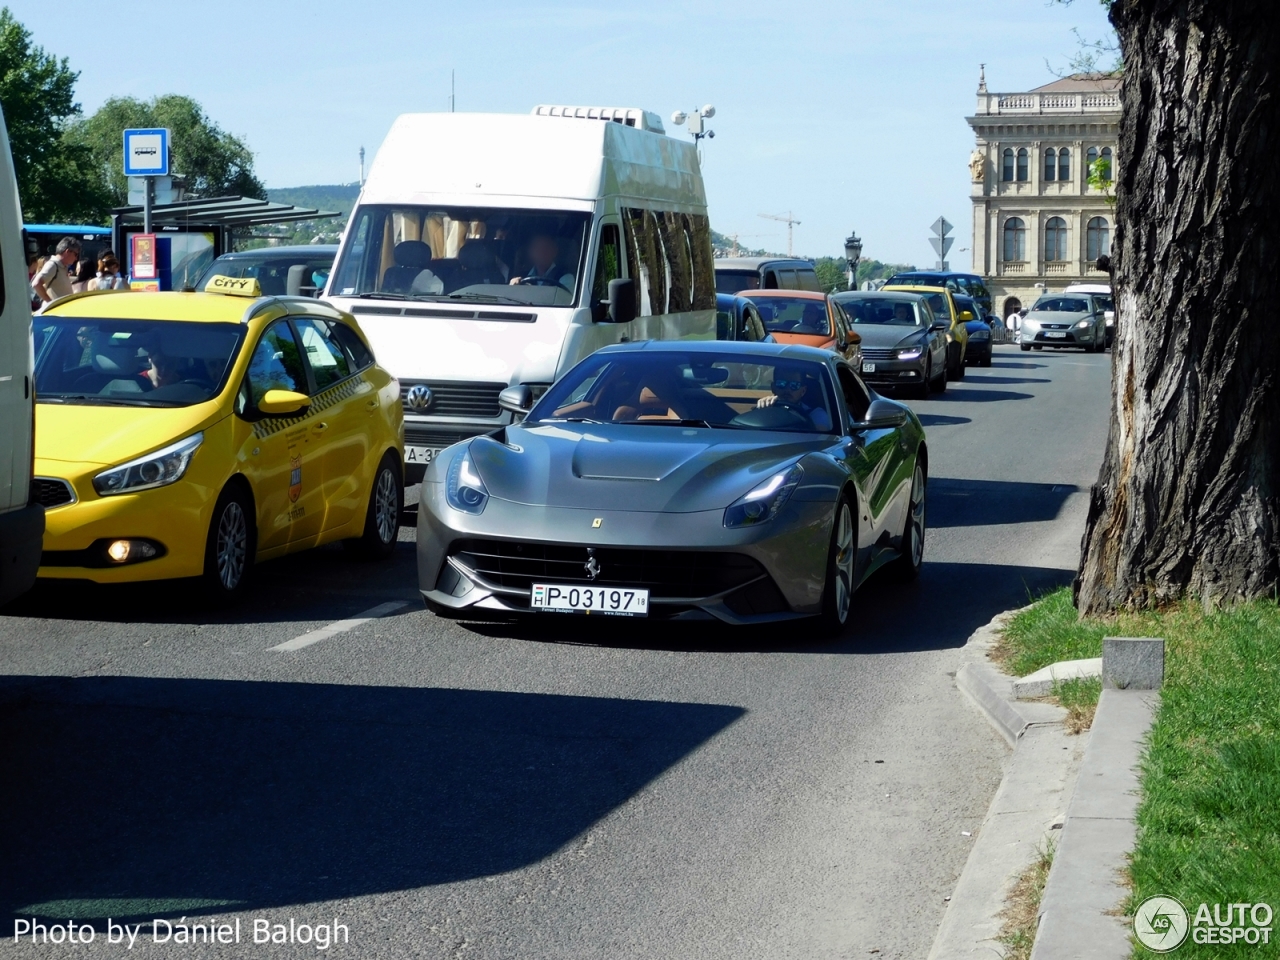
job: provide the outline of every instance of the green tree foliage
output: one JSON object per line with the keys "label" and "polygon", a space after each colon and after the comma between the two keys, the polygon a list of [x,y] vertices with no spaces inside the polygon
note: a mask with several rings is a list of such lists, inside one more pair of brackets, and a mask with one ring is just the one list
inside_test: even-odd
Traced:
{"label": "green tree foliage", "polygon": [[[820,257],[815,259],[815,270],[819,283],[823,290],[829,293],[841,292],[848,289],[846,272],[847,268],[846,260],[839,257]],[[862,258],[858,264],[856,280],[859,286],[864,282],[870,280],[885,279],[897,273],[915,270],[915,266],[904,264],[892,264],[873,259]]]}
{"label": "green tree foliage", "polygon": [[199,104],[187,96],[169,94],[144,101],[126,97],[109,99],[91,117],[75,121],[67,129],[67,140],[89,151],[116,204],[127,203],[127,183],[123,173],[123,129],[161,127],[171,130],[171,171],[186,178],[188,195],[199,197],[235,195],[265,198],[266,188],[254,173],[252,152],[241,139],[224,131],[207,117]]}
{"label": "green tree foliage", "polygon": [[0,9],[0,104],[3,108],[25,220],[29,222],[104,222],[109,199],[89,153],[84,147],[67,142],[63,136],[68,120],[80,114],[80,106],[73,101],[73,90],[78,74],[70,69],[66,57],[60,60],[32,43],[30,32],[4,7]]}

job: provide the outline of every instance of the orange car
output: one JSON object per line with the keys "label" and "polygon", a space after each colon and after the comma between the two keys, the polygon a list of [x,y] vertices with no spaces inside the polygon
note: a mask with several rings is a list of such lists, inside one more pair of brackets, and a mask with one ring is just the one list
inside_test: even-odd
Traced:
{"label": "orange car", "polygon": [[744,291],[738,294],[751,300],[758,308],[766,330],[776,342],[801,344],[831,350],[846,358],[856,371],[860,369],[861,357],[860,345],[861,337],[851,327],[850,321],[839,304],[826,294],[812,291],[771,289],[767,290]]}

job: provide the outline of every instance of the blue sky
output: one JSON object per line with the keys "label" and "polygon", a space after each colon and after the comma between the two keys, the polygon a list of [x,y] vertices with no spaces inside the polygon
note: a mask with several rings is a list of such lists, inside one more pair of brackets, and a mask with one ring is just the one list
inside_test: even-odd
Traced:
{"label": "blue sky", "polygon": [[639,106],[659,112],[667,123],[673,110],[714,103],[716,136],[703,153],[712,224],[723,233],[739,232],[747,245],[785,251],[786,227],[757,215],[793,211],[796,253],[836,256],[850,227],[864,240],[864,256],[930,265],[929,226],[940,213],[956,225],[952,267],[967,267],[971,216],[966,162],[974,142],[964,117],[972,112],[980,62],[991,90],[1024,90],[1053,80],[1045,59],[1061,70],[1076,47],[1073,26],[1090,40],[1110,33],[1101,4],[1084,0],[1065,6],[1041,0],[857,0],[842,2],[619,2],[588,4],[496,0],[480,3],[229,0],[213,3],[116,4],[106,16],[46,2],[10,2],[11,11],[33,32],[33,40],[81,71],[76,97],[88,113],[113,94],[146,98],[169,91],[193,96],[223,128],[243,137],[256,152],[258,173],[270,187],[355,181],[361,144],[372,155],[398,113],[448,109],[450,69],[456,69],[458,110],[525,113],[536,103]]}

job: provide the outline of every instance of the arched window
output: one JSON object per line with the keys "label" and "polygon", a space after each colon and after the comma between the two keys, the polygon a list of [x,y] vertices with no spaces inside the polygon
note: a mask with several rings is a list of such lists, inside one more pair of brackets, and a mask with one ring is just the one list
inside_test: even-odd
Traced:
{"label": "arched window", "polygon": [[1017,171],[1016,180],[1023,182],[1029,180],[1029,156],[1028,152],[1024,147],[1017,150]]}
{"label": "arched window", "polygon": [[1044,259],[1048,262],[1058,262],[1067,260],[1067,226],[1065,220],[1060,217],[1052,217],[1045,223],[1044,248]]}
{"label": "arched window", "polygon": [[1105,163],[1105,169],[1103,179],[1107,181],[1112,181],[1114,172],[1112,154],[1112,150],[1108,147],[1104,147],[1101,151],[1100,159]]}
{"label": "arched window", "polygon": [[1005,221],[1003,229],[1003,261],[1026,261],[1026,227],[1022,218],[1012,217]]}
{"label": "arched window", "polygon": [[1071,178],[1071,156],[1068,148],[1064,147],[1059,149],[1058,154],[1058,181],[1069,181]]}
{"label": "arched window", "polygon": [[1012,148],[1004,148],[1002,156],[1002,180],[1007,182],[1014,181],[1014,152]]}
{"label": "arched window", "polygon": [[1087,151],[1086,155],[1087,165],[1091,172],[1093,164],[1098,160],[1098,148],[1095,146],[1090,146]]}
{"label": "arched window", "polygon": [[1055,179],[1056,165],[1056,151],[1052,148],[1047,148],[1044,152],[1044,171],[1043,176],[1045,181],[1052,181]]}
{"label": "arched window", "polygon": [[1087,243],[1087,259],[1092,263],[1096,262],[1099,257],[1109,253],[1110,248],[1109,231],[1109,225],[1104,217],[1093,217],[1088,221],[1086,233]]}

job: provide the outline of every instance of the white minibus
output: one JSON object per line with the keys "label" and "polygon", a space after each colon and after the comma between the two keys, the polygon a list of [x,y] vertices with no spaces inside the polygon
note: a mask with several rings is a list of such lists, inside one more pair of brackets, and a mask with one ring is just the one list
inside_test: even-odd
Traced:
{"label": "white minibus", "polygon": [[417,482],[441,448],[507,424],[519,411],[498,401],[504,389],[525,386],[519,406],[527,408],[561,373],[606,344],[647,339],[715,339],[714,261],[703,183],[694,144],[666,136],[656,114],[638,109],[541,106],[529,114],[412,114],[399,116],[378,152],[349,221],[324,296],[357,317],[381,363],[399,378],[405,411],[406,483]]}

